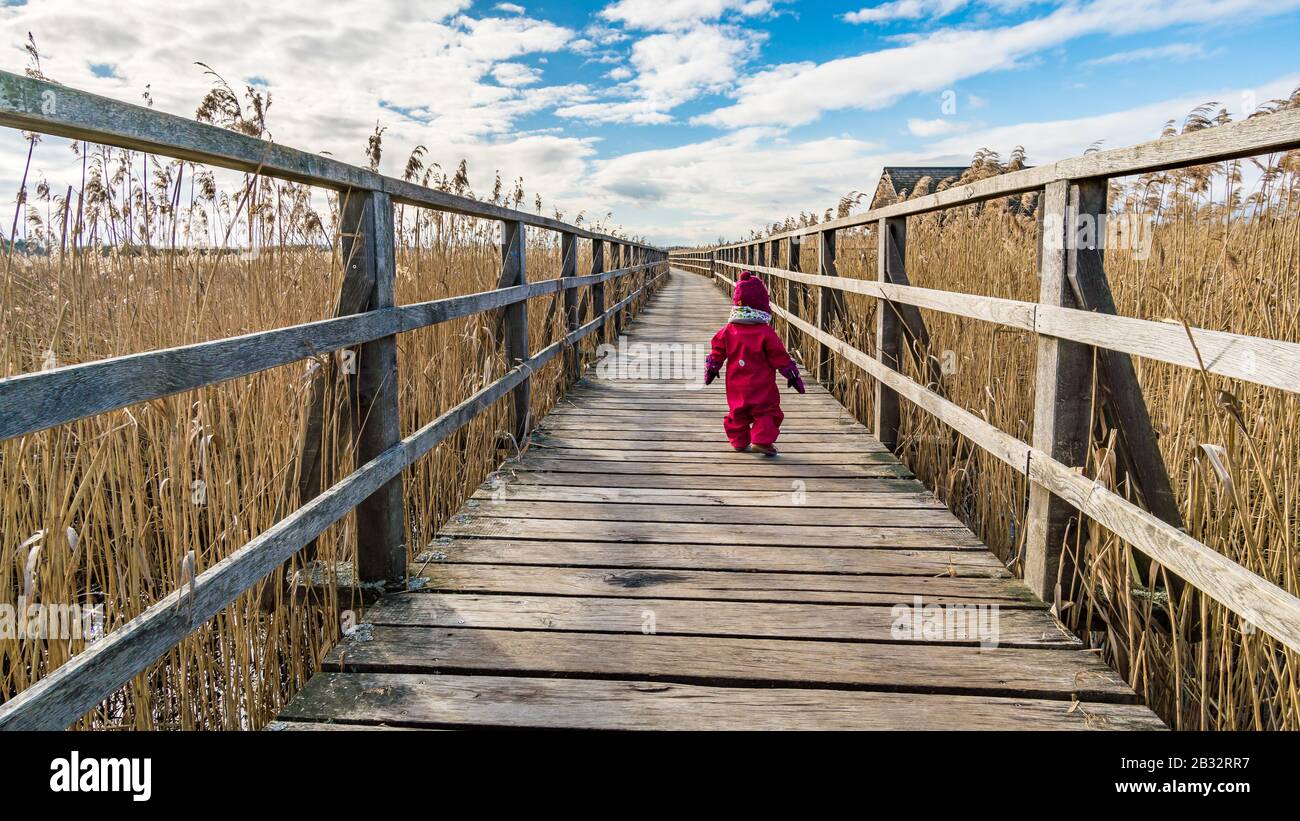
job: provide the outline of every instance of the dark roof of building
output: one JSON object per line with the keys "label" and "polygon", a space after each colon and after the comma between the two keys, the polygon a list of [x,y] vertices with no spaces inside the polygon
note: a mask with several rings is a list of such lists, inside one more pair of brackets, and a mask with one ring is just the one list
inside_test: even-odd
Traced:
{"label": "dark roof of building", "polygon": [[[894,201],[898,198],[912,197],[923,178],[930,178],[928,193],[935,193],[943,182],[948,181],[953,185],[965,173],[969,170],[970,166],[893,166],[883,168],[881,178],[873,197],[870,207],[874,208]],[[1022,206],[1021,196],[1009,197],[1009,207],[1013,213],[1019,213]]]}
{"label": "dark roof of building", "polygon": [[962,174],[969,170],[969,166],[960,166],[956,167],[884,167],[882,176],[888,178],[896,194],[912,193],[923,178],[927,177],[931,179],[931,192],[943,181],[950,178],[960,178]]}

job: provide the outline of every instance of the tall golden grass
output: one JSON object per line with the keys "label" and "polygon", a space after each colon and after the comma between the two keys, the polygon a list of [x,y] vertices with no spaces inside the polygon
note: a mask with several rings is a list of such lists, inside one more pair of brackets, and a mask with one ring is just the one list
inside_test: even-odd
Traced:
{"label": "tall golden grass", "polygon": [[[331,316],[342,279],[336,195],[253,175],[229,191],[204,167],[102,146],[73,144],[84,169],[81,179],[63,190],[25,175],[0,277],[0,375],[7,376],[321,319]],[[354,469],[344,370],[327,356],[132,407],[0,443],[0,605],[67,604],[102,607],[110,631],[181,585],[185,557],[193,551],[201,573],[299,506],[296,460],[314,372],[324,366],[332,381],[323,434],[325,487]],[[351,514],[320,537],[314,558],[325,583],[308,588],[285,583],[305,566],[301,557],[242,597],[80,722],[83,729],[256,728],[268,721],[319,666],[320,659],[339,637],[342,613],[356,606],[334,572],[352,561],[357,540]],[[399,338],[400,408],[405,436],[506,372],[493,317],[480,315],[405,334]],[[398,206],[398,303],[430,300],[495,288],[501,271],[498,222]],[[409,546],[414,555],[511,450],[506,403],[501,401],[404,473]],[[19,692],[85,648],[85,640],[17,638],[0,641],[0,702]],[[260,137],[269,105],[251,89],[242,101],[220,80],[198,111],[201,118]],[[449,174],[427,160],[420,146],[406,163],[406,179],[473,197],[465,163]],[[530,300],[530,346],[535,351],[559,338],[564,320],[557,295]],[[559,276],[559,235],[531,230],[525,260],[532,281]],[[533,414],[544,414],[566,387],[560,357],[533,376]],[[521,181],[506,191],[498,176],[489,201],[542,210],[540,196],[527,203]],[[366,149],[372,168],[379,165],[382,132],[375,133]],[[590,243],[580,242],[579,273],[590,270]],[[611,285],[612,301],[625,292],[622,281]]]}
{"label": "tall golden grass", "polygon": [[[1300,152],[1294,152],[1114,181],[1110,212],[1153,218],[1150,255],[1114,248],[1105,255],[1108,276],[1121,314],[1300,343]],[[1067,546],[1084,568],[1061,617],[1127,679],[1158,713],[1177,729],[1300,729],[1300,657],[1189,587],[1180,601],[1169,602],[1162,576],[1143,577],[1129,546],[1093,522],[1085,522]],[[1291,593],[1300,593],[1300,399],[1294,394],[1148,360],[1134,361],[1189,534]],[[909,219],[906,255],[913,285],[1036,302],[1036,197],[952,209]],[[1015,570],[1023,547],[1028,490],[1026,479],[905,401],[900,446],[902,459]],[[926,310],[932,356],[956,364],[941,386],[949,398],[1024,441],[1032,439],[1035,339],[1028,333]],[[876,278],[876,238],[871,230],[841,231],[837,263],[843,277]],[[860,419],[871,424],[874,385],[857,368],[835,356],[836,393]],[[845,318],[837,333],[863,351],[874,352],[875,300],[847,294]],[[1098,420],[1087,473],[1116,487],[1114,435]],[[1026,153],[1019,148],[1006,162],[984,150],[957,184],[1023,167]],[[1227,112],[1206,105],[1192,112],[1179,129],[1168,123],[1165,135],[1228,123]],[[1191,596],[1199,596],[1203,617],[1189,636],[1169,627],[1170,611],[1187,614]],[[802,270],[816,271],[815,244],[803,243]],[[806,214],[772,227],[773,231],[819,222]],[[1260,112],[1300,106],[1300,91]],[[838,204],[841,217],[862,199],[853,193]],[[909,358],[903,368],[912,379],[925,380]],[[798,347],[806,363],[816,355],[806,341]],[[811,295],[805,292],[802,317],[811,318]],[[1217,454],[1227,473],[1217,472],[1208,451]],[[929,182],[906,196],[929,194]],[[778,303],[785,305],[784,288],[776,288]]]}

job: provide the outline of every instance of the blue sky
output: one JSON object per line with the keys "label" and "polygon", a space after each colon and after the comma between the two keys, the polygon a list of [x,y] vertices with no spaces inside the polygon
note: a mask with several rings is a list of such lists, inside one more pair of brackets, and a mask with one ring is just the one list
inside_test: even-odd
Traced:
{"label": "blue sky", "polygon": [[[873,190],[882,165],[964,162],[981,146],[1006,154],[1021,144],[1035,163],[1080,153],[1097,141],[1113,147],[1153,138],[1167,119],[1182,117],[1197,104],[1216,100],[1235,115],[1299,86],[1300,0],[894,0],[890,2],[782,2],[778,0],[609,0],[597,3],[395,0],[383,2],[196,0],[178,7],[162,0],[34,0],[0,9],[1,68],[22,70],[26,32],[35,35],[47,73],[58,81],[136,102],[147,84],[159,109],[191,115],[208,82],[195,60],[209,64],[236,85],[254,81],[273,95],[270,128],[279,142],[361,163],[366,136],[378,122],[385,127],[385,171],[396,172],[417,143],[446,168],[467,158],[476,191],[489,191],[495,170],[543,195],[546,209],[599,217],[610,211],[625,230],[663,244],[730,238],[800,211],[823,211],[852,190]],[[0,185],[21,173],[23,144],[13,133],[0,142]],[[57,180],[68,153],[43,143],[37,161],[39,171]]]}

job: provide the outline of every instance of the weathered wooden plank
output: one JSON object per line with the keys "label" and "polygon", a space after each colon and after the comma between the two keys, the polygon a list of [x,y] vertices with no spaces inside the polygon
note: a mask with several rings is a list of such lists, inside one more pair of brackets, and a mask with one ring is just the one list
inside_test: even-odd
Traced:
{"label": "weathered wooden plank", "polygon": [[[1010,574],[990,552],[967,549],[939,550],[866,550],[859,548],[755,546],[499,539],[442,537],[417,557],[417,564],[432,563],[522,565],[543,565],[568,567],[649,568],[745,571],[750,572],[926,576],[960,578],[1010,578]],[[437,571],[431,566],[419,572],[436,575]]]}
{"label": "weathered wooden plank", "polygon": [[[1178,529],[1183,529],[1183,520],[1132,361],[1127,354],[1105,348],[1097,348],[1097,371],[1102,387],[1102,407],[1119,439],[1120,463],[1127,478],[1135,486],[1148,510],[1163,521]],[[1114,315],[1117,309],[1108,283],[1104,265],[1104,250],[1096,246],[1107,233],[1105,229],[1109,188],[1106,181],[1081,182],[1082,198],[1097,210],[1092,235],[1090,253],[1080,254],[1067,272],[1074,303],[1079,309]],[[1174,602],[1181,602],[1184,585],[1180,578],[1169,576],[1168,592]],[[1150,559],[1143,554],[1134,553],[1141,581],[1149,577]],[[1193,597],[1186,606],[1194,612],[1199,610],[1199,597]]]}
{"label": "weathered wooden plank", "polygon": [[[816,318],[818,327],[827,332],[831,331],[835,320],[842,316],[842,302],[839,291],[830,288],[822,287],[817,290]],[[819,275],[823,277],[834,278],[838,277],[836,262],[836,233],[832,229],[817,232]],[[832,367],[831,349],[819,344],[815,370],[816,379],[824,385],[832,383],[834,379]]]}
{"label": "weathered wooden plank", "polygon": [[[535,444],[528,453],[550,459],[568,459],[584,461],[625,462],[682,462],[715,464],[724,459],[726,464],[742,470],[746,459],[768,461],[771,457],[756,451],[738,452],[729,447],[726,451],[713,450],[681,451],[602,449],[597,447],[581,448],[561,448],[546,444]],[[862,464],[891,465],[898,464],[893,454],[877,452],[828,452],[806,448],[786,450],[783,446],[782,453],[801,464],[810,465],[858,465]]]}
{"label": "weathered wooden plank", "polygon": [[[561,249],[562,265],[560,275],[561,279],[571,283],[577,274],[577,237],[571,232],[564,232],[561,239]],[[567,333],[573,333],[581,324],[580,308],[577,287],[568,287],[564,293],[564,325]],[[576,347],[568,350],[565,355],[565,364],[566,382],[576,380],[580,375],[578,351]]]}
{"label": "weathered wooden plank", "polygon": [[523,632],[453,628],[415,628],[376,626],[365,642],[346,638],[325,658],[322,669],[338,672],[428,672],[542,675],[632,678],[684,683],[768,686],[781,683],[833,688],[1073,699],[1129,703],[1137,698],[1120,676],[1087,652],[1063,649],[982,648],[931,644],[913,645],[812,641],[617,634]]}
{"label": "weathered wooden plank", "polygon": [[0,439],[11,438],[131,405],[226,381],[364,343],[399,332],[407,332],[555,292],[561,283],[554,280],[361,313],[351,306],[369,294],[345,291],[339,302],[337,318],[201,343],[123,356],[0,379],[0,402],[9,412],[0,417]]}
{"label": "weathered wooden plank", "polygon": [[[715,441],[719,426],[715,423],[703,423],[691,428],[668,421],[665,426],[649,426],[632,430],[623,426],[606,422],[602,427],[585,428],[579,423],[562,423],[548,418],[545,425],[536,430],[554,436],[567,438],[583,432],[589,445],[618,449],[639,449],[639,445],[664,445],[655,449],[671,449],[680,442],[723,452]],[[834,445],[841,440],[846,440],[849,447],[857,447],[866,452],[880,452],[881,446],[863,430],[843,427],[837,432],[832,427],[818,428],[804,426],[794,431],[787,430],[783,423],[780,442],[793,452],[792,445]],[[663,442],[666,437],[675,441]],[[721,447],[729,447],[725,442]]]}
{"label": "weathered wooden plank", "polygon": [[[906,244],[906,218],[876,222],[878,252],[877,277],[882,282],[888,282],[901,274],[905,262]],[[903,343],[902,320],[895,303],[882,299],[876,306],[876,355],[883,365],[894,370],[901,370],[901,351]],[[897,449],[900,407],[898,394],[877,379],[874,384],[874,404],[875,424],[873,430],[876,437],[890,451]]]}
{"label": "weathered wooden plank", "polygon": [[612,484],[625,488],[653,488],[687,490],[717,488],[721,483],[736,491],[776,491],[812,494],[831,491],[897,490],[923,491],[925,487],[913,478],[879,477],[828,478],[815,476],[789,477],[783,476],[769,477],[733,474],[723,479],[716,475],[684,476],[673,473],[652,474],[599,472],[580,473],[542,470],[513,470],[508,467],[493,474],[488,479],[506,481],[513,485],[525,484],[546,486],[561,485],[576,487],[606,487]]}
{"label": "weathered wooden plank", "polygon": [[737,507],[690,504],[641,504],[628,502],[536,501],[505,498],[498,500],[486,494],[451,518],[453,522],[465,523],[484,518],[549,519],[633,522],[749,525],[802,525],[828,527],[962,527],[961,523],[945,508],[844,508],[789,506],[774,508]]}
{"label": "weathered wooden plank", "polygon": [[823,288],[836,289],[1004,325],[1181,366],[1207,370],[1217,374],[1293,392],[1300,391],[1300,344],[1227,332],[1185,327],[1181,324],[1113,315],[1070,307],[1042,305],[1027,302],[852,279],[824,277],[770,269],[763,273]]}
{"label": "weathered wooden plank", "polygon": [[758,272],[792,282],[887,300],[901,304],[984,320],[1026,330],[1033,330],[1035,303],[925,288],[891,282],[807,274],[796,271],[770,268]]}
{"label": "weathered wooden plank", "polygon": [[930,638],[921,633],[921,623],[902,622],[894,607],[703,601],[668,599],[632,599],[609,597],[488,596],[424,593],[410,593],[386,597],[364,613],[366,624],[403,627],[492,629],[600,633],[651,633],[663,636],[713,636],[877,642],[926,643],[1007,647],[1079,649],[1083,644],[1045,610],[1011,609],[985,620],[953,618],[950,627],[935,622]]}
{"label": "weathered wooden plank", "polygon": [[[514,220],[502,222],[502,269],[501,284],[506,287],[526,284],[527,280],[525,260],[526,238],[526,228],[524,223]],[[529,360],[529,339],[527,302],[517,302],[508,307],[504,316],[503,343],[505,356],[509,367],[514,367]],[[526,438],[531,427],[531,374],[515,387],[511,394],[511,433],[516,443],[522,443]]]}
{"label": "weathered wooden plank", "polygon": [[398,329],[397,315],[391,310],[382,310],[237,337],[119,357],[0,379],[0,403],[6,410],[0,417],[0,439],[6,439],[142,402],[233,379],[389,335]]}
{"label": "weathered wooden plank", "polygon": [[[322,721],[277,720],[267,724],[263,729],[269,732],[287,731],[292,732],[346,732],[369,731],[411,731],[415,729],[379,723],[352,723],[336,722],[331,719]],[[435,728],[419,728],[427,730]]]}
{"label": "weathered wooden plank", "polygon": [[296,721],[331,720],[398,724],[422,728],[492,728],[716,730],[1021,730],[1160,730],[1164,727],[1150,710],[1136,705],[1086,703],[1077,708],[1057,700],[783,688],[722,688],[657,682],[486,676],[322,673],[314,677],[283,714]]}
{"label": "weathered wooden plank", "polygon": [[501,538],[548,538],[599,541],[624,541],[711,544],[754,544],[798,546],[804,544],[815,544],[869,548],[926,548],[949,549],[961,547],[984,549],[983,545],[965,528],[955,524],[950,526],[842,526],[831,528],[795,525],[750,525],[743,528],[723,528],[676,522],[595,521],[580,519],[521,519],[502,516],[450,521],[441,531],[444,535]]}
{"label": "weathered wooden plank", "polygon": [[[1068,467],[1085,467],[1089,453],[1094,406],[1093,396],[1094,358],[1091,348],[1048,336],[1039,336],[1037,347],[1032,444],[1034,448]],[[1080,220],[1099,220],[1106,210],[1106,185],[1095,181],[1083,186],[1062,182],[1054,183],[1045,190],[1039,214],[1039,300],[1041,304],[1075,307],[1069,276],[1081,257],[1101,254],[1100,247],[1081,248],[1077,235]],[[1077,510],[1041,485],[1030,486],[1022,572],[1027,583],[1043,600],[1065,606],[1063,591],[1072,590],[1075,566],[1065,542],[1078,527]]]}
{"label": "weathered wooden plank", "polygon": [[[607,461],[571,459],[556,459],[529,454],[522,460],[510,460],[502,466],[502,470],[542,470],[550,472],[620,474],[619,482],[623,481],[622,475],[631,474],[639,475],[708,476],[729,479],[736,475],[736,468],[717,460],[701,463],[675,463],[663,461],[623,462],[614,465]],[[852,478],[911,478],[911,472],[900,464],[871,464],[831,465],[809,464],[800,460],[798,454],[776,458],[756,458],[755,454],[739,454],[732,454],[744,467],[743,473],[752,477],[801,479]]]}
{"label": "weathered wooden plank", "polygon": [[[341,229],[341,252],[347,272],[345,280],[362,279],[371,283],[368,308],[374,309],[393,308],[396,271],[393,207],[388,195],[377,192],[350,192],[342,198]],[[397,347],[395,334],[363,344],[357,356],[356,379],[349,382],[354,424],[354,446],[358,463],[366,464],[399,443],[401,435],[398,401]],[[357,574],[362,583],[402,584],[406,569],[405,516],[402,475],[398,473],[356,507],[357,541]],[[353,272],[364,272],[353,278]]]}
{"label": "weathered wooden plank", "polygon": [[[670,411],[678,410],[707,409],[727,408],[724,391],[711,388],[700,391],[689,391],[676,396],[670,395],[658,396],[653,390],[631,395],[627,393],[617,394],[584,386],[575,389],[566,400],[574,402],[582,401],[584,406],[613,408],[653,409],[660,408]],[[802,409],[817,410],[839,413],[847,411],[827,394],[805,394],[789,393],[782,396],[784,406],[798,406]]]}
{"label": "weathered wooden plank", "polygon": [[420,566],[419,577],[427,580],[428,592],[692,599],[822,603],[835,604],[913,604],[913,597],[920,596],[925,604],[997,604],[1001,607],[1047,609],[1020,580],[1007,578],[928,576],[904,574],[876,575],[756,572],[610,567],[570,567],[432,563]]}
{"label": "weathered wooden plank", "polygon": [[[594,316],[602,316],[606,309],[606,291],[604,281],[600,280],[591,286],[592,311]],[[592,254],[591,277],[598,277],[605,269],[605,241],[597,239],[592,243]],[[598,344],[605,342],[606,335],[603,322],[596,334],[596,340]]]}
{"label": "weathered wooden plank", "polygon": [[711,488],[686,492],[664,488],[540,486],[512,482],[489,480],[471,498],[477,505],[489,502],[525,501],[594,502],[701,506],[708,507],[749,508],[755,507],[792,508],[892,509],[897,508],[947,510],[930,492],[914,492],[899,490],[890,492],[794,491],[788,488],[778,492]]}

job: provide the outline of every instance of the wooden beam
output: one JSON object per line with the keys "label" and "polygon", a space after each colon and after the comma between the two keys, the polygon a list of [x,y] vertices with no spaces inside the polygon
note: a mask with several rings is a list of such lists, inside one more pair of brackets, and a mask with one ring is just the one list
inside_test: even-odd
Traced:
{"label": "wooden beam", "polygon": [[[604,272],[605,240],[593,240],[592,253],[592,264],[591,273],[593,277]],[[606,299],[604,282],[600,281],[593,285],[591,289],[593,316],[600,316],[605,310]],[[604,344],[606,340],[606,329],[602,326],[597,332],[596,338],[598,344]]]}
{"label": "wooden beam", "polygon": [[[881,283],[875,280],[825,277],[793,271],[765,268],[757,272],[813,286],[866,295],[899,303],[987,321],[1199,370],[1202,364],[1207,372],[1300,394],[1300,344],[1185,326],[1171,322],[1146,320],[1072,308],[931,289]],[[719,266],[724,269],[740,267],[724,261]]]}
{"label": "wooden beam", "polygon": [[[560,275],[566,285],[564,293],[564,321],[566,333],[572,333],[581,323],[578,288],[571,284],[577,274],[577,236],[570,232],[561,234],[561,247],[562,265]],[[566,351],[565,360],[566,382],[570,383],[580,377],[578,349],[572,346]]]}
{"label": "wooden beam", "polygon": [[[882,220],[877,224],[878,246],[878,279],[882,282],[890,282],[896,277],[904,276],[906,240],[906,217],[890,220]],[[903,345],[902,320],[895,304],[886,300],[877,302],[876,344],[877,357],[883,365],[893,370],[901,371],[900,350]],[[878,440],[892,451],[897,451],[900,407],[898,394],[880,381],[876,379],[874,401],[875,420],[874,433]]]}
{"label": "wooden beam", "polygon": [[[836,233],[832,230],[818,232],[818,245],[819,275],[827,277],[838,277],[836,265]],[[825,287],[820,287],[817,296],[817,325],[822,331],[830,332],[834,321],[838,316],[838,291]],[[830,386],[834,378],[831,348],[821,343],[818,348],[816,375],[819,382]]]}
{"label": "wooden beam", "polygon": [[[392,202],[386,193],[354,191],[344,198],[340,224],[342,257],[348,269],[344,280],[367,278],[372,284],[366,307],[376,310],[395,307],[395,239]],[[356,357],[356,376],[349,381],[354,424],[354,444],[357,462],[364,464],[381,455],[401,439],[398,399],[399,392],[396,335],[391,335],[363,344]],[[400,472],[357,506],[357,568],[359,580],[397,586],[404,584],[406,568],[406,549],[403,483]]]}
{"label": "wooden beam", "polygon": [[[1085,345],[1040,335],[1038,340],[1032,446],[1069,468],[1086,466],[1093,414],[1093,350]],[[1080,249],[1076,227],[1080,217],[1095,219],[1106,210],[1105,186],[1057,182],[1046,186],[1040,211],[1039,248],[1040,303],[1076,308],[1070,284],[1070,272],[1080,264],[1101,266],[1099,244]],[[1073,587],[1074,564],[1064,549],[1066,539],[1077,535],[1078,519],[1076,509],[1041,485],[1031,485],[1024,552],[1024,576],[1028,585],[1042,600],[1063,604],[1062,593]]]}
{"label": "wooden beam", "polygon": [[[619,241],[611,245],[611,251],[614,267],[619,268],[626,267],[625,256],[625,245]],[[613,338],[616,342],[623,333],[623,318],[621,312],[616,312],[612,318],[613,330]],[[615,282],[613,300],[620,301],[624,295],[626,289],[624,281],[620,279]]]}
{"label": "wooden beam", "polygon": [[[1130,355],[1104,347],[1097,349],[1098,376],[1102,387],[1103,409],[1118,437],[1120,465],[1150,512],[1174,528],[1183,529],[1183,520],[1134,367]],[[1075,303],[1082,310],[1114,315],[1117,310],[1106,276],[1103,253],[1100,248],[1097,253],[1077,255],[1077,264],[1068,269],[1070,289]],[[1107,235],[1104,221],[1108,212],[1108,180],[1080,181],[1079,188],[1089,193],[1095,206],[1098,200],[1101,205],[1100,221],[1095,224],[1092,233],[1098,243]],[[1185,585],[1182,579],[1172,575],[1168,579],[1167,593],[1174,602],[1182,601]],[[1149,581],[1151,560],[1139,552],[1134,554],[1143,584]],[[1192,597],[1187,603],[1189,625],[1199,620],[1199,597]]]}
{"label": "wooden beam", "polygon": [[[526,253],[526,226],[518,221],[504,221],[502,227],[503,285],[523,285],[527,281],[525,257]],[[504,320],[504,350],[508,368],[513,368],[528,360],[529,336],[527,302],[514,303],[506,309]],[[530,427],[530,415],[531,379],[524,379],[512,392],[511,432],[517,448],[522,448]]]}
{"label": "wooden beam", "polygon": [[[786,240],[788,248],[787,253],[787,266],[789,270],[796,272],[801,271],[801,260],[802,238],[798,237],[791,237]],[[786,279],[786,300],[788,309],[796,315],[801,315],[801,288],[794,280]],[[800,344],[795,327],[791,324],[787,323],[786,345],[789,350],[793,351],[797,350]]]}

